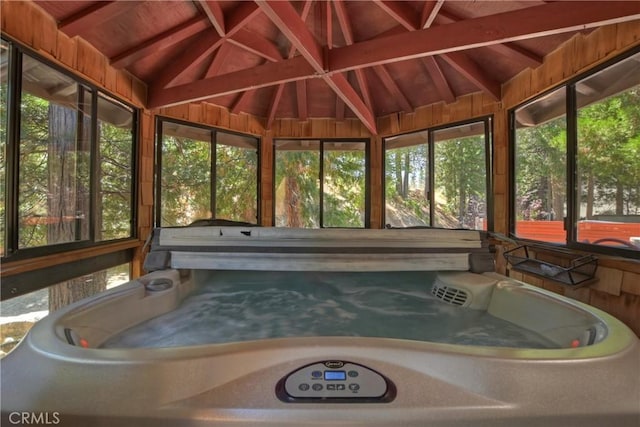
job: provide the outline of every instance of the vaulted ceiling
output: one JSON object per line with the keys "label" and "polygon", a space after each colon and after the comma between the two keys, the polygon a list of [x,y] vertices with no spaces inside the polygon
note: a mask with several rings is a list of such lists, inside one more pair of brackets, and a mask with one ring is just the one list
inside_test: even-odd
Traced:
{"label": "vaulted ceiling", "polygon": [[275,118],[359,118],[372,133],[376,133],[376,118],[398,112],[411,112],[417,107],[439,102],[451,103],[459,96],[481,91],[497,100],[501,95],[501,85],[526,68],[539,67],[545,56],[576,33],[607,24],[640,19],[640,1],[586,1],[582,2],[429,0],[425,1],[281,1],[258,0],[254,1],[66,1],[35,1],[58,22],[59,29],[70,36],[80,36],[108,57],[112,66],[126,69],[148,85],[148,108],[156,108],[202,100],[227,108],[236,114],[242,112],[265,118],[268,129]]}

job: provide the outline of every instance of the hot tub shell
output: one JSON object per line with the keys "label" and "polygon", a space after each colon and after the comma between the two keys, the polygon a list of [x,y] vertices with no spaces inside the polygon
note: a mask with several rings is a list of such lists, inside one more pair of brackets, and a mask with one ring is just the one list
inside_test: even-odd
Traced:
{"label": "hot tub shell", "polygon": [[[55,414],[58,425],[205,426],[319,426],[348,425],[371,426],[634,426],[640,425],[640,345],[636,336],[618,320],[599,310],[491,272],[473,273],[483,282],[495,281],[483,307],[492,314],[544,334],[563,347],[558,349],[533,349],[469,346],[380,338],[328,337],[289,338],[160,349],[101,349],[100,344],[115,334],[145,320],[173,310],[194,287],[190,268],[174,264],[104,293],[61,309],[37,323],[17,347],[2,360],[2,421],[10,425],[16,413]],[[362,365],[386,377],[394,386],[393,398],[383,401],[341,400],[283,401],[277,394],[277,384],[300,367],[326,361],[338,361]],[[187,252],[170,250],[173,263],[185,262]],[[245,249],[234,252],[238,259],[251,256],[246,245],[236,245]],[[305,260],[312,264],[330,253],[321,251]],[[421,250],[397,251],[411,260]],[[429,230],[414,232],[411,239],[423,240]],[[362,258],[353,263],[364,270],[367,263]],[[443,253],[423,250],[422,254],[440,257]],[[187,261],[203,264],[202,250],[197,258]],[[166,289],[152,285],[170,282]],[[153,249],[167,249],[166,243]],[[84,339],[89,348],[79,345]],[[465,270],[461,262],[458,272]]]}

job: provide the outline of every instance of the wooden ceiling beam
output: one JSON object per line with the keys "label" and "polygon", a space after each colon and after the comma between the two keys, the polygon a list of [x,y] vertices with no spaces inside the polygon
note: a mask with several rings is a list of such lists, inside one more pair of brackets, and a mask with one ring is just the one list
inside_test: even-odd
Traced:
{"label": "wooden ceiling beam", "polygon": [[[331,68],[329,75],[359,68],[440,54],[499,43],[526,39],[614,23],[640,19],[640,2],[610,1],[605,3],[587,2],[556,2],[499,14],[476,18],[441,26],[435,26],[422,30],[377,38],[330,50],[327,54]],[[178,104],[275,84],[318,76],[318,71],[300,56],[275,63],[271,63],[184,85],[158,91],[149,90],[149,108]]]}
{"label": "wooden ceiling beam", "polygon": [[206,0],[196,0],[197,3],[202,9],[220,37],[224,37],[226,33],[225,32],[225,24],[224,15],[221,7],[218,1]]}
{"label": "wooden ceiling beam", "polygon": [[430,27],[433,23],[440,10],[444,3],[444,0],[427,0],[424,5],[421,18],[421,23],[420,28],[425,29]]}
{"label": "wooden ceiling beam", "polygon": [[313,67],[317,71],[322,72],[326,71],[325,59],[322,47],[310,31],[304,22],[297,13],[294,7],[287,1],[256,0],[256,3],[262,11],[278,28],[292,44]]}
{"label": "wooden ceiling beam", "polygon": [[316,71],[303,56],[298,56],[277,63],[269,62],[262,65],[225,74],[211,78],[159,90],[152,87],[148,95],[148,108],[157,108],[197,101],[213,97],[226,95],[253,89],[309,78],[315,75]]}
{"label": "wooden ceiling beam", "polygon": [[248,101],[254,94],[254,90],[248,90],[241,93],[234,101],[230,108],[230,111],[235,114],[241,113],[245,107]]}
{"label": "wooden ceiling beam", "polygon": [[112,20],[140,4],[136,1],[101,1],[91,5],[66,18],[62,19],[58,25],[58,29],[62,31],[70,37],[80,35],[107,21]]}
{"label": "wooden ceiling beam", "polygon": [[[353,32],[343,0],[335,0],[334,5],[339,25],[344,38],[347,45],[350,45],[354,43]],[[373,104],[367,80],[363,69],[355,69],[355,74],[362,97],[365,104],[369,110],[373,111]]]}
{"label": "wooden ceiling beam", "polygon": [[254,2],[246,1],[241,1],[238,6],[231,11],[228,15],[226,22],[227,36],[233,35],[236,31],[243,27],[262,12]]}
{"label": "wooden ceiling beam", "polygon": [[[528,67],[534,68],[542,64],[544,58],[514,43],[503,43],[490,45],[484,47],[490,50],[501,55],[514,59],[523,63]],[[436,18],[436,22],[440,25],[448,24],[461,21],[465,19],[443,10],[441,14]]]}
{"label": "wooden ceiling beam", "polygon": [[269,61],[276,62],[282,60],[282,55],[276,45],[264,37],[260,35],[245,29],[239,29],[232,37],[228,39],[228,42],[233,44],[245,50],[255,54]]}
{"label": "wooden ceiling beam", "polygon": [[332,71],[339,72],[357,68],[407,60],[432,55],[474,48],[591,28],[603,25],[640,19],[640,2],[612,1],[603,2],[581,1],[555,2],[497,14],[475,18],[448,24],[382,38],[378,38],[331,50],[329,57]]}
{"label": "wooden ceiling beam", "polygon": [[377,134],[376,120],[371,110],[367,108],[367,107],[343,74],[333,74],[327,77],[325,81],[353,112],[371,133],[375,135]]}
{"label": "wooden ceiling beam", "polygon": [[377,65],[373,67],[373,69],[380,79],[385,87],[396,101],[399,105],[402,111],[409,112],[413,111],[413,107],[387,70],[383,65]]}
{"label": "wooden ceiling beam", "polygon": [[[280,83],[276,89],[267,113],[267,129],[271,128],[282,94],[284,89],[285,83]],[[311,9],[312,4],[313,0],[306,0],[303,7],[300,17],[302,21],[306,21]],[[296,50],[295,46],[292,45],[289,50],[288,54],[287,59],[291,59],[295,54]]]}
{"label": "wooden ceiling beam", "polygon": [[372,0],[391,17],[409,31],[414,31],[419,28],[416,14],[413,8],[404,2],[381,0]]}
{"label": "wooden ceiling beam", "polygon": [[289,2],[279,1],[255,0],[259,7],[289,40],[314,69],[316,74],[320,75],[323,79],[336,93],[372,133],[377,134],[375,118],[372,112],[361,99],[355,90],[349,83],[343,74],[326,75],[327,68],[324,51],[306,25]]}
{"label": "wooden ceiling beam", "polygon": [[219,74],[220,70],[229,56],[231,49],[230,43],[222,43],[215,54],[208,69],[205,74],[202,78],[210,78],[215,76]]}
{"label": "wooden ceiling beam", "polygon": [[422,58],[422,61],[440,96],[446,103],[451,103],[455,101],[455,95],[441,69],[437,63],[434,57],[431,56]]}
{"label": "wooden ceiling beam", "polygon": [[183,73],[193,68],[208,55],[219,47],[225,40],[207,29],[202,32],[200,36],[194,43],[189,46],[189,49],[183,51],[176,57],[171,59],[169,63],[150,85],[151,92],[159,91],[164,89]]}
{"label": "wooden ceiling beam", "polygon": [[124,68],[158,51],[166,49],[194,35],[208,27],[208,21],[200,17],[195,17],[164,32],[147,40],[140,44],[124,51],[110,58],[110,65],[119,69]]}
{"label": "wooden ceiling beam", "polygon": [[273,95],[268,109],[266,129],[271,129],[277,110],[284,88],[284,84],[279,84],[276,88]]}
{"label": "wooden ceiling beam", "polygon": [[488,76],[476,63],[463,53],[459,52],[451,52],[440,56],[442,58],[466,78],[475,84],[479,88],[491,96],[494,100],[498,101],[501,97],[501,87],[500,83]]}

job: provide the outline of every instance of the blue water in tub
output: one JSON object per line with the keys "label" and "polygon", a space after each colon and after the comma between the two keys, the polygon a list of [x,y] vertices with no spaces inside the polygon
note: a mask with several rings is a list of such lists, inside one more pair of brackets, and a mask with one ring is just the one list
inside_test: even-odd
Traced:
{"label": "blue water in tub", "polygon": [[533,348],[557,348],[555,344],[537,334],[490,315],[486,311],[465,308],[446,304],[430,294],[435,272],[379,272],[371,273],[228,271],[193,271],[198,288],[185,299],[177,309],[142,323],[111,338],[102,345],[106,348],[173,347],[287,337],[346,336],[379,337],[470,345]]}

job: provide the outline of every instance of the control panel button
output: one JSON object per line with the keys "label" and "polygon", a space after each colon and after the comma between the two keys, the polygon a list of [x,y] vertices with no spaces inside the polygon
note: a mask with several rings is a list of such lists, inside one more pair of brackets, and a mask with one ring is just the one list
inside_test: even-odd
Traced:
{"label": "control panel button", "polygon": [[319,383],[315,383],[312,385],[312,389],[315,391],[321,391],[323,389],[323,385]]}
{"label": "control panel button", "polygon": [[322,371],[316,370],[314,371],[312,371],[311,374],[312,378],[321,378],[323,375]]}
{"label": "control panel button", "polygon": [[354,378],[358,377],[359,373],[355,370],[349,370],[351,371],[347,371],[349,372],[347,373],[349,377]]}
{"label": "control panel button", "polygon": [[310,384],[302,383],[300,385],[299,383],[298,389],[302,391],[306,391],[309,390],[310,386],[308,385]]}
{"label": "control panel button", "polygon": [[350,390],[355,391],[359,390],[360,389],[360,385],[356,383],[352,383],[348,386]]}

